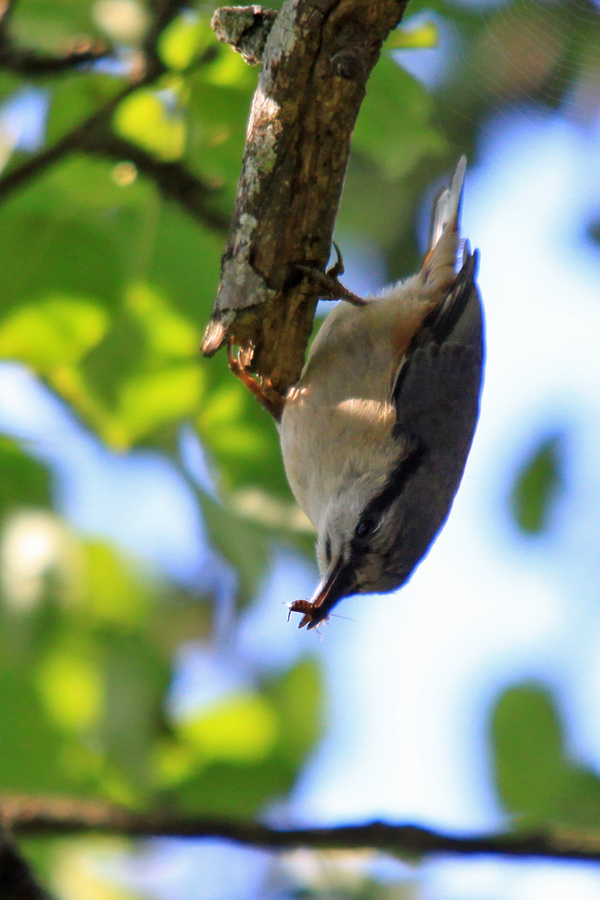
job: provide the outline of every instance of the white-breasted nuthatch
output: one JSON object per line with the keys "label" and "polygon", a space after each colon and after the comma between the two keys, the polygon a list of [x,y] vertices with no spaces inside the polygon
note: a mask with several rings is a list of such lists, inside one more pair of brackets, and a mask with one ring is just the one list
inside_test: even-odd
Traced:
{"label": "white-breasted nuthatch", "polygon": [[446,520],[461,479],[477,421],[483,365],[483,324],[480,300],[475,282],[477,255],[465,245],[459,272],[456,263],[459,247],[459,214],[466,159],[459,161],[451,186],[440,195],[434,208],[430,248],[418,274],[362,301],[347,292],[340,293],[357,303],[340,302],[328,315],[314,341],[300,379],[286,397],[280,427],[281,444],[287,477],[297,501],[317,529],[317,557],[322,579],[312,599],[293,602],[289,609],[304,614],[299,627],[319,625],[341,599],[354,593],[389,592],[405,584]]}

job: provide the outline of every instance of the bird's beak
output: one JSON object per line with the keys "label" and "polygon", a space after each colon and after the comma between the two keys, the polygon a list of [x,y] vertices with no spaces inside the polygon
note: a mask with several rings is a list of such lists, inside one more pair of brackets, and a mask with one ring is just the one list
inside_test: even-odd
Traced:
{"label": "bird's beak", "polygon": [[298,627],[307,626],[307,630],[314,628],[327,617],[332,608],[342,599],[352,593],[353,587],[352,566],[345,560],[342,553],[339,558],[332,564],[319,584],[310,602],[298,601],[298,608],[294,610],[294,604],[290,607],[292,611],[304,612],[303,618]]}

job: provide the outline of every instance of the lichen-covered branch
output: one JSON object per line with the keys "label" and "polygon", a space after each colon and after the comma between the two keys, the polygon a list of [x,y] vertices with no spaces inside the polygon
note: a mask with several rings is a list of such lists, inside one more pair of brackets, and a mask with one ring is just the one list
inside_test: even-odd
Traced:
{"label": "lichen-covered branch", "polygon": [[221,7],[216,10],[211,21],[211,26],[217,38],[221,41],[228,44],[241,54],[246,63],[250,65],[259,65],[264,53],[266,41],[277,16],[277,11],[257,5],[243,7]]}
{"label": "lichen-covered branch", "polygon": [[209,356],[230,340],[240,345],[254,372],[281,395],[298,379],[317,304],[317,286],[299,266],[323,269],[330,253],[333,230],[349,155],[351,136],[370,73],[379,56],[382,43],[402,17],[407,0],[286,0],[266,40],[261,72],[250,115],[244,159],[216,305],[201,348]]}

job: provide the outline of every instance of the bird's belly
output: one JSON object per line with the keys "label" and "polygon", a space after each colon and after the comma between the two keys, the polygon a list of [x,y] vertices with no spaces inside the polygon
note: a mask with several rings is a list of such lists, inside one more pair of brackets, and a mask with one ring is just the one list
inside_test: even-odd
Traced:
{"label": "bird's belly", "polygon": [[286,399],[280,429],[282,452],[288,481],[299,504],[317,529],[327,498],[331,499],[342,486],[346,487],[366,472],[388,471],[391,453],[397,453],[391,434],[395,419],[395,412],[390,402],[392,381],[398,361],[388,323],[373,322],[368,307],[357,308],[341,304],[330,313],[314,341],[301,379]]}
{"label": "bird's belly", "polygon": [[395,420],[394,410],[389,402],[374,398],[339,396],[332,389],[331,378],[320,384],[316,378],[307,386],[300,383],[287,399],[282,418],[280,434],[283,459],[288,480],[298,503],[317,528],[325,498],[331,498],[335,493],[368,470],[387,469],[391,431]]}

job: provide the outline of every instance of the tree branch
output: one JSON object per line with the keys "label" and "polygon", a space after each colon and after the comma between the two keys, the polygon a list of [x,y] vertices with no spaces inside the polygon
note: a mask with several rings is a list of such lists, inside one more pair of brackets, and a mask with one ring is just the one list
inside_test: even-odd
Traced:
{"label": "tree branch", "polygon": [[401,19],[407,0],[286,0],[267,37],[259,82],[252,105],[243,165],[227,248],[222,261],[222,277],[215,308],[201,348],[209,356],[231,339],[241,347],[255,372],[282,396],[299,377],[317,303],[316,284],[300,272],[299,264],[323,270],[329,256],[334,225],[349,154],[350,139],[369,75],[379,56],[383,41]]}
{"label": "tree branch", "polygon": [[139,82],[128,85],[107,103],[53,145],[46,149],[34,155],[24,163],[16,167],[0,178],[0,203],[22,185],[42,174],[53,165],[66,157],[72,152],[80,149],[87,133],[92,131],[110,121],[113,113],[120,102],[139,87],[144,82]]}
{"label": "tree branch", "polygon": [[209,205],[208,198],[216,195],[217,191],[208,185],[198,176],[191,173],[180,162],[165,162],[157,159],[149,153],[136,145],[115,135],[111,126],[112,115],[120,102],[140,87],[152,82],[152,77],[147,74],[141,82],[129,84],[106,104],[52,146],[38,153],[0,178],[0,203],[7,199],[13,192],[45,172],[54,165],[75,152],[84,152],[115,161],[130,160],[144,176],[153,181],[164,196],[175,201],[201,224],[213,230],[224,233],[227,226],[227,217]]}
{"label": "tree branch", "polygon": [[17,834],[25,836],[56,836],[83,833],[119,834],[134,837],[206,837],[221,838],[245,845],[270,849],[291,849],[301,846],[316,849],[344,849],[367,848],[417,857],[445,854],[468,856],[485,854],[506,857],[532,857],[600,862],[600,836],[566,831],[483,835],[454,835],[412,825],[396,825],[380,822],[325,828],[272,828],[258,823],[199,817],[175,817],[156,813],[140,814],[94,801],[38,797],[5,797],[0,802],[0,815],[4,824]]}
{"label": "tree branch", "polygon": [[81,42],[64,55],[58,56],[42,53],[36,50],[18,47],[5,38],[0,44],[0,69],[8,70],[13,73],[30,77],[45,76],[56,76],[84,65],[92,63],[111,55],[111,50],[101,41],[89,41]]}
{"label": "tree branch", "polygon": [[[52,146],[41,151],[0,178],[0,203],[17,190],[74,152],[83,152],[115,161],[130,160],[146,178],[153,181],[164,196],[174,201],[201,224],[215,231],[225,233],[229,219],[208,202],[217,191],[179,162],[166,162],[156,158],[142,148],[116,135],[112,129],[112,116],[118,104],[130,94],[142,87],[151,85],[165,70],[157,49],[161,34],[181,10],[188,5],[188,0],[153,0],[151,6],[153,17],[145,39],[142,63],[138,68],[138,77],[98,110]],[[0,67],[21,74],[58,74],[107,55],[110,51],[100,43],[77,46],[63,57],[48,56],[33,50],[14,47],[6,30],[15,3],[8,0],[0,0]]]}
{"label": "tree branch", "polygon": [[150,0],[149,5],[152,15],[152,20],[144,41],[143,50],[149,73],[156,78],[166,70],[158,51],[158,43],[161,36],[164,31],[182,10],[189,7],[189,0]]}
{"label": "tree branch", "polygon": [[206,200],[219,192],[205,182],[200,177],[190,172],[180,162],[174,161],[168,162],[159,160],[138,146],[116,135],[108,129],[90,128],[82,136],[80,149],[87,153],[118,162],[124,160],[131,161],[142,175],[154,182],[164,197],[174,201],[200,224],[222,234],[226,234],[229,219],[220,212],[212,208]]}
{"label": "tree branch", "polygon": [[266,41],[277,16],[277,11],[257,5],[245,7],[221,7],[216,10],[211,21],[211,26],[219,41],[229,44],[237,52],[241,54],[245,62],[251,65],[259,65],[264,53]]}

